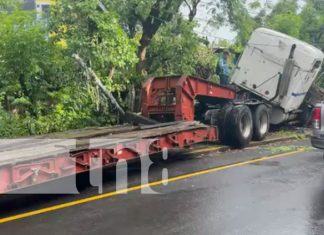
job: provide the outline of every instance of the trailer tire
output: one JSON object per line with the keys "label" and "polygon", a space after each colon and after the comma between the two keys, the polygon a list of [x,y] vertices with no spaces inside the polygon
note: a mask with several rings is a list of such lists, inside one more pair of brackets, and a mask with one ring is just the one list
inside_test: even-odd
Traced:
{"label": "trailer tire", "polygon": [[221,110],[219,113],[217,120],[217,125],[219,129],[220,139],[221,143],[225,145],[229,145],[230,143],[230,134],[228,131],[228,122],[229,116],[233,108],[234,107],[232,103],[227,103]]}
{"label": "trailer tire", "polygon": [[253,131],[253,119],[251,111],[249,107],[245,105],[237,105],[239,106],[234,106],[231,112],[227,121],[227,132],[229,133],[230,137],[230,145],[237,148],[243,148],[247,147],[252,139]]}
{"label": "trailer tire", "polygon": [[258,105],[253,111],[253,123],[254,129],[253,136],[253,140],[257,141],[261,141],[265,139],[265,138],[268,133],[270,126],[270,116],[268,108],[265,105],[261,104],[262,105]]}

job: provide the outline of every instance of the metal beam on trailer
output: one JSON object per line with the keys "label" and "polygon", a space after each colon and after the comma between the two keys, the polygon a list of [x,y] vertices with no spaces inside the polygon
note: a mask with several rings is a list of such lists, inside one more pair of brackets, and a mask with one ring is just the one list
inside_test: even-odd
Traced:
{"label": "metal beam on trailer", "polygon": [[[95,146],[91,149],[85,149],[89,140],[83,139],[79,144],[78,149],[73,149],[73,143],[68,142],[66,143],[62,140],[55,140],[54,144],[38,138],[42,145],[34,145],[29,141],[34,141],[38,139],[25,140],[27,144],[21,145],[23,140],[17,140],[18,144],[15,149],[11,148],[4,148],[0,154],[0,193],[6,193],[66,177],[89,171],[89,169],[98,169],[102,167],[111,166],[115,165],[119,160],[131,160],[139,157],[161,152],[164,149],[186,148],[198,143],[218,140],[218,132],[217,128],[208,126],[195,122],[180,122],[167,125],[154,126],[128,132],[103,136],[95,141]],[[12,141],[8,146],[15,144]],[[68,152],[71,147],[72,153]]]}
{"label": "metal beam on trailer", "polygon": [[[236,92],[229,88],[220,86],[210,81],[190,76],[185,75],[183,76],[155,77],[148,80],[143,87],[142,108],[143,116],[150,118],[158,116],[160,120],[167,119],[168,115],[173,117],[173,121],[193,121],[195,117],[195,99],[198,97],[203,97],[211,102],[217,102],[227,100],[234,100],[236,97]],[[167,122],[171,120],[163,120]]]}

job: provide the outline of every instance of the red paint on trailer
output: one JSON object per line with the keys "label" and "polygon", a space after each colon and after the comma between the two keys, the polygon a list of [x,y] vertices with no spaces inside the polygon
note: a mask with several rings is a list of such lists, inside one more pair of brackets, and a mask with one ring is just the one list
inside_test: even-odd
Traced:
{"label": "red paint on trailer", "polygon": [[152,140],[148,138],[144,139],[138,139],[116,144],[103,148],[91,149],[75,153],[59,155],[40,159],[31,162],[6,165],[0,167],[0,193],[4,193],[48,182],[57,179],[82,173],[93,169],[99,169],[103,167],[115,165],[119,160],[130,160],[138,158],[140,156],[146,156],[151,154],[158,153],[165,149],[184,148],[189,147],[194,144],[209,141],[218,141],[218,131],[216,127],[206,127],[208,126],[195,129],[179,131],[175,133],[161,135],[157,137],[152,137]]}
{"label": "red paint on trailer", "polygon": [[160,115],[159,119],[165,119],[165,121],[171,121],[167,119],[172,117],[173,121],[194,121],[195,109],[194,104],[196,97],[201,96],[209,99],[228,100],[234,100],[236,97],[236,92],[232,89],[220,86],[203,79],[190,76],[171,76],[169,77],[157,77],[149,79],[143,86],[142,99],[142,113],[145,117],[154,118]]}

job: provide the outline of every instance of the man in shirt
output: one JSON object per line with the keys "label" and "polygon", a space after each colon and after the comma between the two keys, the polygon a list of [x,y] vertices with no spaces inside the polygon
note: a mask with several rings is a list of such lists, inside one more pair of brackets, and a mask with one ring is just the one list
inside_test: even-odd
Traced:
{"label": "man in shirt", "polygon": [[217,72],[220,78],[220,84],[223,86],[225,86],[229,85],[230,68],[229,67],[229,53],[228,51],[224,51],[222,56],[220,58],[218,64]]}

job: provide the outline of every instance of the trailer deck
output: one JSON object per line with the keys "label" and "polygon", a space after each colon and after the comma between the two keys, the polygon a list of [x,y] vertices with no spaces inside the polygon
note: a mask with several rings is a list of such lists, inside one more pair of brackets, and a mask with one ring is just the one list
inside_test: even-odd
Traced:
{"label": "trailer deck", "polygon": [[48,135],[32,137],[26,139],[4,140],[0,143],[0,193],[7,193],[15,190],[20,189],[68,176],[74,175],[91,170],[107,166],[111,166],[122,160],[132,160],[144,155],[145,156],[160,152],[165,149],[184,148],[192,146],[194,144],[209,141],[218,141],[218,133],[217,128],[204,125],[197,122],[173,122],[175,123],[160,124],[149,126],[140,127],[128,126],[122,126],[110,128],[92,128]]}

